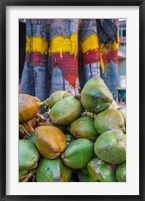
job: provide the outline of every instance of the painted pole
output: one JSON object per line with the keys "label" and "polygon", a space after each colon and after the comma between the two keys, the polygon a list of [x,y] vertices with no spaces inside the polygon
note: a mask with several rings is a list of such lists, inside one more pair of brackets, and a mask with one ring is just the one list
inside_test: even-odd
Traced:
{"label": "painted pole", "polygon": [[31,60],[32,53],[31,48],[31,41],[30,43],[33,33],[32,35],[32,31],[31,20],[27,19],[29,20],[26,20],[26,47],[25,49],[26,53],[24,65],[22,73],[21,81],[20,85],[20,89],[21,93],[33,95],[35,95],[35,86],[34,75],[34,71],[33,64]]}
{"label": "painted pole", "polygon": [[101,76],[112,93],[115,100],[118,100],[118,58],[119,38],[118,20],[110,20],[104,19],[106,20],[99,20],[97,21],[99,37],[100,58],[101,72]]}
{"label": "painted pole", "polygon": [[58,90],[65,90],[73,94],[77,94],[78,92],[79,83],[78,78],[78,20],[76,19],[54,19],[50,21],[49,30],[49,37],[50,42],[49,51],[49,64],[51,67],[51,85],[50,94]]}
{"label": "painted pole", "polygon": [[[26,60],[27,58],[26,65],[25,63],[26,67],[24,65],[24,71],[22,77],[21,85],[21,89],[22,93],[28,93],[36,96],[42,101],[46,99],[48,95],[46,95],[46,90],[47,84],[46,86],[48,72],[47,71],[48,43],[47,39],[48,35],[47,30],[47,20],[39,19],[34,19],[30,20],[26,20],[28,21],[26,25],[27,33],[28,33],[26,37]],[[29,70],[31,66],[31,72],[27,70],[29,66]],[[31,87],[31,83],[33,80],[33,87]],[[23,86],[28,86],[25,89],[25,91]],[[23,78],[27,77],[27,80]],[[26,89],[30,89],[30,91],[28,90]],[[28,72],[27,74],[25,73]]]}
{"label": "painted pole", "polygon": [[32,53],[33,51],[32,60],[34,69],[35,87],[35,96],[36,96],[42,101],[46,99],[46,88],[47,70],[48,44],[47,36],[48,38],[47,27],[47,20],[39,19],[32,19],[32,28],[33,32],[32,43]]}
{"label": "painted pole", "polygon": [[99,57],[99,47],[97,29],[97,24],[95,19],[84,19],[83,21],[82,19],[80,30],[80,40],[82,53],[82,57],[84,70],[85,78],[85,82],[94,77],[99,76],[100,76],[100,72]]}

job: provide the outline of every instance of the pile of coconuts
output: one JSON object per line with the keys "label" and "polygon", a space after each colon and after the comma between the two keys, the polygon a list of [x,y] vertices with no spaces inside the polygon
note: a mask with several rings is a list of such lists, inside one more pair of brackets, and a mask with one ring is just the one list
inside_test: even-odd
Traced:
{"label": "pile of coconuts", "polygon": [[[79,96],[76,97],[65,91],[56,91],[46,100],[42,102],[36,97],[26,94],[19,94],[19,181],[24,182],[30,181],[33,182],[126,182],[126,111],[119,107],[113,99],[112,95],[102,79],[100,77],[96,77],[89,80],[84,86]],[[48,111],[43,114],[40,114],[40,108],[44,108]]]}

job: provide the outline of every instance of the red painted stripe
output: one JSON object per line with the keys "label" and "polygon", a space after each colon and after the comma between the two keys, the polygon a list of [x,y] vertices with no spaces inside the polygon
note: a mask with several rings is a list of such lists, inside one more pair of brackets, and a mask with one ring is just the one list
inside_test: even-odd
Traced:
{"label": "red painted stripe", "polygon": [[99,50],[97,49],[93,50],[90,50],[83,54],[83,63],[85,64],[98,62],[99,60]]}
{"label": "red painted stripe", "polygon": [[112,61],[117,64],[118,62],[118,50],[110,50],[112,51],[107,51],[103,52],[103,56],[102,54],[104,64],[107,64],[111,62],[109,61]]}
{"label": "red painted stripe", "polygon": [[34,52],[32,55],[32,59],[33,63],[37,65],[40,64],[41,60],[42,60],[42,56],[44,56],[39,52]]}
{"label": "red painted stripe", "polygon": [[25,60],[29,62],[30,62],[31,60],[34,65],[39,65],[47,56],[47,55],[39,53],[41,52],[36,52],[32,53],[26,52],[26,55]]}
{"label": "red painted stripe", "polygon": [[76,56],[69,54],[71,53],[65,52],[67,53],[62,53],[62,57],[61,58],[60,53],[55,53],[51,55],[52,63],[52,71],[53,69],[53,68],[57,66],[62,72],[62,74],[65,80],[66,79],[74,88],[76,84],[76,80],[78,77],[78,57],[74,57]]}

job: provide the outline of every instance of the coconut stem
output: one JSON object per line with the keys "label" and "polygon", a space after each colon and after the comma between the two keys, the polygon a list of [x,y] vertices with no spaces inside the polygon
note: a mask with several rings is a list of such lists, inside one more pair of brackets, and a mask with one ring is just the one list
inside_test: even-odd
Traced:
{"label": "coconut stem", "polygon": [[44,122],[46,121],[46,118],[41,114],[37,114],[36,116],[37,118],[37,122],[39,119]]}
{"label": "coconut stem", "polygon": [[47,99],[42,102],[41,103],[40,107],[43,108],[48,108],[49,107],[48,104],[48,99]]}
{"label": "coconut stem", "polygon": [[82,116],[86,116],[94,118],[96,117],[96,114],[89,112],[86,110],[82,112],[84,113],[81,114]]}
{"label": "coconut stem", "polygon": [[[29,125],[26,123],[24,123],[25,126],[29,129],[30,129],[31,132],[34,133],[34,129]],[[31,133],[26,133],[29,135]],[[26,130],[26,129],[25,128],[25,130]]]}
{"label": "coconut stem", "polygon": [[36,170],[31,170],[28,175],[25,176],[23,180],[22,178],[22,182],[26,182],[30,181],[33,176],[36,172]]}
{"label": "coconut stem", "polygon": [[27,130],[25,129],[23,125],[19,125],[19,131],[24,134],[24,133],[28,134]]}

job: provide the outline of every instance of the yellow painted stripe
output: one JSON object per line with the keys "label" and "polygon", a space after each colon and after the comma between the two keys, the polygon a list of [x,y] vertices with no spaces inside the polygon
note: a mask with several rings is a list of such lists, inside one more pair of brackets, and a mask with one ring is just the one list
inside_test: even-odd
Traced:
{"label": "yellow painted stripe", "polygon": [[103,59],[103,53],[104,52],[100,51],[100,65],[102,69],[102,70],[104,74],[105,67]]}
{"label": "yellow painted stripe", "polygon": [[47,54],[48,52],[48,42],[44,39],[38,36],[34,36],[36,37],[27,37],[26,40],[26,52],[39,52],[43,54]]}
{"label": "yellow painted stripe", "polygon": [[26,39],[26,47],[25,48],[26,52],[31,52],[31,39],[32,38],[28,37]]}
{"label": "yellow painted stripe", "polygon": [[76,57],[78,54],[78,34],[77,33],[73,33],[73,35],[72,33],[70,37],[71,45],[71,54],[75,55]]}
{"label": "yellow painted stripe", "polygon": [[98,40],[98,36],[94,34],[90,34],[89,36],[85,38],[85,39],[81,44],[82,52],[85,53],[90,50],[98,49],[99,47]]}
{"label": "yellow painted stripe", "polygon": [[69,53],[74,55],[74,56],[78,55],[78,34],[76,33],[74,33],[68,38],[61,36],[57,36],[50,41],[49,53],[51,54],[56,53],[60,53],[61,58],[62,57],[62,53],[65,52],[71,52]]}
{"label": "yellow painted stripe", "polygon": [[107,44],[100,43],[99,46],[100,51],[106,51],[111,50],[115,50],[119,48],[119,42],[120,38],[119,40],[119,34],[117,34],[117,39],[118,41],[117,42],[115,41],[112,43],[105,45]]}

